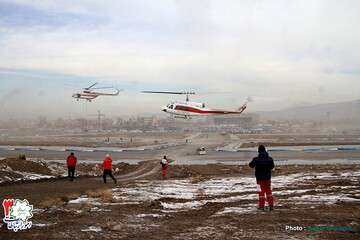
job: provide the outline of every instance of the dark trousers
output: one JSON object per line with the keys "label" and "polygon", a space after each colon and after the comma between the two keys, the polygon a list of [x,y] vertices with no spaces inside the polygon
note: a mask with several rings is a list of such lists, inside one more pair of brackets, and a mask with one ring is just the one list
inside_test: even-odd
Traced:
{"label": "dark trousers", "polygon": [[71,181],[73,181],[75,177],[75,166],[68,166],[68,177],[69,177]]}
{"label": "dark trousers", "polygon": [[105,184],[106,182],[106,178],[108,174],[111,178],[112,178],[116,185],[117,181],[113,175],[112,172],[112,170],[108,170],[104,169],[103,174],[103,179]]}

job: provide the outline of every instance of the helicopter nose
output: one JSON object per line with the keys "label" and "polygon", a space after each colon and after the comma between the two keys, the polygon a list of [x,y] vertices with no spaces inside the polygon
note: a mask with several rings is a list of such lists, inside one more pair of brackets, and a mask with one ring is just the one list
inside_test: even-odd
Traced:
{"label": "helicopter nose", "polygon": [[167,108],[165,107],[163,107],[162,110],[163,112],[167,112]]}

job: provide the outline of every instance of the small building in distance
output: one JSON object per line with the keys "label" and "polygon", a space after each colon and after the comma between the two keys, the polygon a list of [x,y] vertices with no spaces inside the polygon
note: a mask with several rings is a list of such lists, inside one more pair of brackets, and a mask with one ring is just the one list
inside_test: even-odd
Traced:
{"label": "small building in distance", "polygon": [[257,124],[257,119],[255,115],[246,114],[248,115],[243,115],[235,116],[237,115],[228,116],[214,117],[213,120],[214,124],[217,125],[232,125],[244,128],[250,128]]}

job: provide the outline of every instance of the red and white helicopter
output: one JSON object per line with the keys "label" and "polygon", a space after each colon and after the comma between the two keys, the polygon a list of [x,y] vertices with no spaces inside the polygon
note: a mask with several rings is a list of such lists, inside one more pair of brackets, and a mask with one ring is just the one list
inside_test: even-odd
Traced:
{"label": "red and white helicopter", "polygon": [[189,95],[195,95],[195,92],[179,92],[157,91],[142,91],[142,93],[165,94],[186,95],[186,102],[172,102],[162,108],[163,112],[170,114],[175,118],[191,119],[192,117],[203,116],[223,115],[236,114],[241,114],[247,107],[247,101],[239,108],[236,111],[217,109],[212,109],[206,107],[205,103],[191,102],[189,100]]}
{"label": "red and white helicopter", "polygon": [[[95,88],[93,87],[99,83],[95,83],[85,89],[84,87],[82,92],[73,94],[72,97],[79,101],[79,99],[84,99],[90,102],[94,99],[100,96],[118,96],[121,90],[118,89],[114,87],[103,87]],[[92,90],[97,90],[99,89],[112,89],[115,91],[113,92],[108,92],[94,91]]]}

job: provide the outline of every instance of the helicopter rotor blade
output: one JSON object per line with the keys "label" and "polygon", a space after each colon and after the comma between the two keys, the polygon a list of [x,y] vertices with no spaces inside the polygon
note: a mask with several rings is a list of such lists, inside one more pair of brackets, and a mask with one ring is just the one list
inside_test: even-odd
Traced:
{"label": "helicopter rotor blade", "polygon": [[114,87],[99,87],[95,88],[91,88],[92,90],[105,89],[117,89]]}
{"label": "helicopter rotor blade", "polygon": [[98,84],[97,82],[93,84],[86,88],[83,89],[85,90],[89,90],[93,88],[94,86]]}
{"label": "helicopter rotor blade", "polygon": [[182,95],[195,95],[195,92],[183,92],[167,91],[142,91],[142,93],[147,93],[162,94],[167,94]]}
{"label": "helicopter rotor blade", "polygon": [[197,92],[198,95],[209,95],[224,94],[232,94],[232,92],[228,91],[215,91],[211,92]]}

